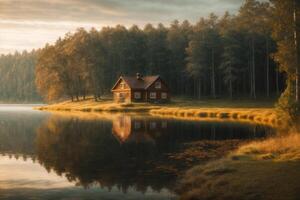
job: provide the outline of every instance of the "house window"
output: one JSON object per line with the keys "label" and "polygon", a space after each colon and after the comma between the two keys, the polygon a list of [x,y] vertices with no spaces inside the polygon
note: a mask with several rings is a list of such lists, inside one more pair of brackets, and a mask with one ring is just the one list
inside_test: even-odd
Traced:
{"label": "house window", "polygon": [[134,92],[134,98],[137,99],[141,99],[141,92]]}
{"label": "house window", "polygon": [[119,93],[119,98],[124,98],[125,97],[124,93]]}
{"label": "house window", "polygon": [[156,82],[155,83],[155,88],[157,89],[161,89],[161,83],[162,82],[158,81]]}
{"label": "house window", "polygon": [[156,99],[156,92],[150,92],[150,99]]}
{"label": "house window", "polygon": [[161,95],[162,100],[163,99],[167,99],[167,93],[166,92],[162,92]]}

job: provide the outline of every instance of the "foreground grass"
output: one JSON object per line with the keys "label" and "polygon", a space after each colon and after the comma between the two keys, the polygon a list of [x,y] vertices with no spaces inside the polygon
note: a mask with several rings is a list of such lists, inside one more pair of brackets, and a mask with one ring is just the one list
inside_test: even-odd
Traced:
{"label": "foreground grass", "polygon": [[242,157],[245,155],[250,158],[254,160],[262,160],[285,161],[295,161],[300,160],[300,134],[298,133],[293,133],[295,134],[290,134],[286,136],[284,136],[280,135],[272,138],[270,138],[264,141],[257,142],[253,142],[247,145],[240,147],[234,156],[238,157]]}
{"label": "foreground grass", "polygon": [[211,162],[202,166],[197,166],[188,171],[183,178],[178,189],[179,194],[182,196],[182,199],[253,199],[257,200],[261,199],[280,200],[298,199],[300,195],[300,134],[293,133],[286,136],[280,136],[259,142],[253,142],[240,147],[238,150],[232,153],[225,158],[217,161]]}

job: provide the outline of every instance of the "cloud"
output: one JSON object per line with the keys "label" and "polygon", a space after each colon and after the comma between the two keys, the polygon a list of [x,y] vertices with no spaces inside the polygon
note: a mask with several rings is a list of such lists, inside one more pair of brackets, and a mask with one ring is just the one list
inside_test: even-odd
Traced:
{"label": "cloud", "polygon": [[57,0],[0,0],[0,18],[8,20],[27,20],[50,21],[68,21],[100,23],[103,21],[109,21],[117,23],[133,23],[136,21],[146,23],[160,20],[165,23],[172,19],[180,18],[181,20],[186,19],[195,20],[202,16],[208,15],[211,12],[215,12],[219,14],[223,13],[225,10],[236,11],[241,4],[242,0],[164,0],[63,0],[65,1]]}
{"label": "cloud", "polygon": [[227,10],[231,12],[236,12],[244,0],[62,0],[0,0],[0,54],[14,51],[15,50],[28,49],[41,47],[47,42],[54,42],[57,37],[62,36],[67,32],[75,30],[78,27],[84,27],[88,28],[93,27],[99,28],[103,26],[113,26],[118,24],[122,24],[128,27],[134,24],[142,26],[148,23],[156,24],[160,22],[167,24],[176,19],[181,20],[187,19],[192,22],[196,22],[201,17],[206,16],[213,11],[220,16]]}

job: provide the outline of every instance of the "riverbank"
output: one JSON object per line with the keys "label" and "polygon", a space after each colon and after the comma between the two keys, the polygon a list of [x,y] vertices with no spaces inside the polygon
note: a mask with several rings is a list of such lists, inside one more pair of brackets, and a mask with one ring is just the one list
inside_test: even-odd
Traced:
{"label": "riverbank", "polygon": [[109,100],[105,100],[98,102],[96,102],[92,99],[76,102],[67,101],[55,104],[35,108],[39,110],[53,111],[84,112],[120,112],[143,113],[148,113],[157,117],[161,117],[176,118],[190,120],[206,120],[239,121],[266,125],[274,127],[284,127],[289,125],[289,119],[283,114],[273,108],[274,103],[270,101],[257,101],[241,100],[237,101],[221,100],[206,100],[208,101],[182,100],[178,99],[166,104],[133,103],[120,104]]}

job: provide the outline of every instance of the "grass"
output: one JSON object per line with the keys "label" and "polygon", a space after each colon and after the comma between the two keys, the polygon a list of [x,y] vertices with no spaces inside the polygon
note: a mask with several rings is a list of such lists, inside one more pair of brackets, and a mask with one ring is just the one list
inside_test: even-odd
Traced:
{"label": "grass", "polygon": [[290,134],[286,136],[280,136],[274,137],[264,141],[257,142],[253,142],[247,145],[243,146],[233,155],[238,157],[241,156],[246,155],[251,158],[257,160],[264,160],[271,159],[275,161],[284,161],[288,160],[291,161],[296,160],[300,160],[300,134]]}
{"label": "grass", "polygon": [[181,188],[181,199],[192,199],[194,200],[199,199],[203,200],[210,199],[221,199],[266,200],[297,200],[300,195],[300,170],[299,172],[300,162],[280,162],[274,163],[271,161],[242,161],[228,162],[224,161],[221,163],[215,162],[202,168],[194,168],[187,173],[188,178],[181,183],[185,186]]}
{"label": "grass", "polygon": [[261,124],[270,126],[278,128],[282,128],[290,126],[290,120],[288,116],[279,111],[277,111],[273,108],[192,108],[184,107],[186,108],[179,107],[181,108],[162,108],[149,111],[152,115],[164,117],[172,117],[177,119],[198,120],[208,121],[209,120],[234,121],[246,122],[250,123]]}
{"label": "grass", "polygon": [[39,107],[39,110],[61,111],[84,112],[122,112],[145,113],[149,113],[157,117],[169,117],[190,120],[211,120],[234,121],[241,121],[251,123],[255,123],[267,125],[275,127],[284,127],[289,126],[289,119],[281,113],[276,112],[273,106],[273,101],[269,101],[263,100],[259,101],[239,100],[229,101],[231,100],[211,100],[201,101],[182,99],[174,99],[171,103],[165,104],[135,103],[116,103],[110,100],[103,100],[99,102],[95,102],[92,98],[86,100],[77,102],[65,101],[60,103]]}
{"label": "grass", "polygon": [[201,166],[197,166],[189,170],[183,177],[177,190],[183,199],[251,199],[255,200],[264,199],[268,200],[283,199],[287,200],[297,199],[300,195],[300,134],[296,133],[284,136],[280,136],[262,141],[258,141],[243,145],[237,150],[222,159]]}
{"label": "grass", "polygon": [[138,103],[132,104],[134,103],[116,103],[112,101],[108,100],[104,100],[100,101],[97,102],[92,99],[87,99],[87,100],[75,102],[70,101],[66,101],[54,104],[46,105],[48,106],[37,107],[36,109],[42,110],[63,111],[72,111],[93,112],[146,112],[150,110],[150,109],[154,109],[158,107],[158,106],[145,103]]}

